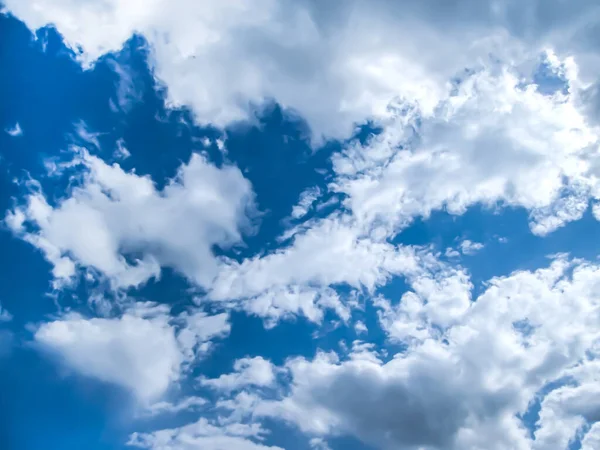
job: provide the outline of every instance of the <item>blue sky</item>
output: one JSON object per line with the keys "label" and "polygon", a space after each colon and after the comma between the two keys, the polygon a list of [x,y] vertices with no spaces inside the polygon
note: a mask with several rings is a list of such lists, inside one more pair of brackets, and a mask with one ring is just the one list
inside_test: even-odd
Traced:
{"label": "blue sky", "polygon": [[34,3],[7,0],[0,16],[0,438],[5,449],[296,450],[600,449],[599,331],[600,305],[598,250],[600,179],[599,49],[593,35],[600,18],[595,2],[476,2],[461,0],[450,8],[443,2],[302,2],[176,2],[75,1],[39,0]]}

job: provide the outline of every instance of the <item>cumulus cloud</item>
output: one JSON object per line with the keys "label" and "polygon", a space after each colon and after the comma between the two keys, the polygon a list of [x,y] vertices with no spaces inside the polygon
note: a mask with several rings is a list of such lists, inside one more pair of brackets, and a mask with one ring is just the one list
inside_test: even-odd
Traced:
{"label": "cumulus cloud", "polygon": [[[195,350],[211,339],[228,332],[230,326],[217,317],[220,328],[212,327],[215,317],[203,316],[204,322],[208,325],[200,334],[197,330],[202,323],[195,319],[189,327],[189,316],[171,318],[168,313],[170,309],[166,306],[138,304],[119,318],[85,318],[76,314],[70,314],[58,320],[41,324],[34,334],[36,343],[44,350],[57,357],[68,368],[79,374],[120,386],[131,391],[139,401],[150,406],[163,395],[172,384],[178,382],[185,367],[195,356]],[[163,405],[158,410],[180,408],[176,405],[171,407]],[[175,325],[174,321],[184,322],[183,329]]]}
{"label": "cumulus cloud", "polygon": [[333,215],[316,223],[294,236],[290,245],[279,249],[267,255],[247,259],[240,263],[232,262],[220,271],[210,291],[210,297],[216,300],[255,295],[277,286],[298,285],[315,285],[326,286],[344,282],[356,288],[364,287],[371,290],[377,285],[388,279],[391,273],[407,272],[417,267],[413,250],[409,248],[398,248],[388,243],[371,239],[360,232],[350,217],[346,216]]}
{"label": "cumulus cloud", "polygon": [[477,242],[470,241],[472,240],[464,239],[460,244],[460,248],[462,253],[466,255],[472,255],[480,251],[485,246],[481,243]]}
{"label": "cumulus cloud", "polygon": [[86,66],[108,52],[118,51],[135,32],[147,38],[152,54],[151,63],[157,78],[167,85],[170,103],[191,106],[200,122],[221,126],[249,117],[250,105],[273,99],[297,112],[308,121],[317,136],[346,137],[355,123],[373,117],[385,117],[390,100],[399,96],[417,101],[430,112],[448,89],[447,80],[490,52],[507,61],[526,62],[535,58],[545,48],[554,48],[558,56],[576,55],[581,65],[582,88],[588,88],[595,81],[598,65],[592,24],[597,23],[598,15],[595,3],[590,0],[544,2],[543,8],[537,0],[527,5],[512,0],[486,1],[461,0],[448,7],[444,1],[335,1],[324,4],[310,0],[277,2],[272,0],[202,2],[157,0],[141,5],[124,0],[92,1],[83,7],[74,1],[40,0],[34,5],[16,0],[6,0],[6,8],[34,30],[52,23]]}
{"label": "cumulus cloud", "polygon": [[[110,1],[39,0],[35,3],[5,0],[6,8],[34,29],[53,23],[86,68],[105,53],[117,51],[134,32],[149,42],[151,72],[166,86],[169,105],[189,105],[197,121],[222,127],[250,118],[253,107],[273,100],[307,120],[314,137],[348,138],[358,125],[373,120],[379,131],[366,139],[341,141],[342,151],[332,155],[333,171],[326,189],[307,186],[293,210],[279,248],[237,260],[214,256],[212,247],[239,244],[253,204],[252,186],[234,166],[217,167],[195,154],[162,191],[150,180],[83,152],[69,168],[82,168],[84,180],[55,203],[35,188],[4,219],[15,234],[38,248],[52,265],[57,284],[72,280],[81,267],[109,279],[114,288],[137,287],[169,266],[207,293],[203,300],[263,317],[268,327],[294,314],[320,324],[329,309],[347,323],[352,317],[353,295],[363,294],[375,306],[382,331],[404,351],[388,359],[371,343],[355,342],[349,355],[320,352],[313,358],[291,358],[281,368],[260,357],[239,359],[230,373],[199,382],[222,396],[214,408],[232,413],[178,427],[131,435],[129,445],[153,449],[266,449],[266,432],[255,420],[262,417],[280,418],[308,433],[311,447],[325,449],[327,437],[348,433],[378,449],[563,449],[579,434],[583,450],[594,448],[600,436],[597,368],[600,268],[594,264],[557,258],[550,267],[490,280],[475,300],[467,270],[441,263],[431,249],[396,245],[393,239],[417,217],[426,219],[436,210],[460,215],[472,206],[525,208],[532,232],[542,237],[583,216],[592,202],[594,216],[600,217],[599,107],[597,33],[600,11],[593,0],[531,2],[503,1],[273,1]],[[206,406],[198,396],[172,402],[157,401],[192,363],[211,349],[211,339],[229,333],[228,313],[186,312],[171,318],[166,311],[149,315],[138,309],[118,317],[87,319],[73,314],[39,326],[35,340],[74,371],[128,388],[156,414]],[[120,65],[115,109],[126,110],[138,97],[126,64]],[[324,195],[336,194],[344,208],[327,216],[305,219]],[[544,89],[533,76],[541,60],[565,89]],[[395,277],[403,277],[409,288],[393,299],[374,293]],[[533,440],[521,417],[539,400],[539,414]],[[464,255],[474,254],[484,245],[467,239],[458,245]],[[359,335],[367,330],[363,322],[349,324]],[[285,372],[290,385],[279,386],[277,375]],[[448,249],[446,257],[460,256],[456,250]],[[267,399],[258,394],[273,388]],[[222,140],[215,143],[226,154]]]}
{"label": "cumulus cloud", "polygon": [[423,270],[428,263],[418,249],[393,245],[379,238],[375,239],[360,230],[351,216],[334,213],[326,218],[315,221],[292,236],[289,244],[265,255],[260,255],[240,261],[225,261],[208,292],[208,300],[219,303],[241,300],[243,309],[264,318],[268,326],[276,324],[278,320],[299,314],[316,323],[322,322],[325,311],[330,310],[346,322],[350,317],[351,295],[337,293],[335,285],[348,285],[352,292],[363,290],[370,292],[389,281],[395,275],[409,276]]}
{"label": "cumulus cloud", "polygon": [[150,433],[135,433],[131,435],[128,445],[136,447],[158,450],[194,450],[200,448],[207,450],[237,449],[242,450],[283,450],[279,447],[265,445],[260,442],[267,432],[259,424],[231,423],[221,425],[212,423],[205,418],[201,418],[197,422],[178,428],[160,430]]}
{"label": "cumulus cloud", "polygon": [[124,171],[118,164],[110,165],[84,151],[78,161],[83,171],[83,183],[72,190],[68,196],[51,205],[41,191],[34,191],[26,197],[26,203],[7,213],[6,222],[13,232],[41,250],[52,265],[56,279],[67,280],[75,275],[77,266],[94,269],[110,280],[114,287],[138,286],[150,278],[159,276],[161,266],[172,267],[200,286],[208,285],[217,272],[217,261],[211,249],[213,245],[227,246],[238,242],[241,237],[240,228],[248,225],[247,212],[252,208],[253,196],[251,186],[238,169],[230,166],[217,168],[199,154],[194,154],[188,163],[181,166],[177,176],[161,191],[157,190],[151,178]]}
{"label": "cumulus cloud", "polygon": [[432,211],[444,209],[453,214],[461,214],[471,205],[482,204],[490,207],[519,206],[531,211],[531,230],[542,236],[569,222],[581,218],[590,201],[598,196],[597,176],[599,132],[596,127],[591,127],[575,106],[571,97],[560,93],[551,96],[543,95],[509,69],[489,67],[464,76],[450,95],[440,102],[434,115],[424,116],[418,105],[400,104],[395,117],[378,136],[374,136],[365,144],[356,141],[342,153],[332,157],[338,178],[330,185],[332,189],[348,196],[344,203],[367,228],[377,221],[392,234],[409,224],[414,217],[428,217]]}
{"label": "cumulus cloud", "polygon": [[[600,268],[595,265],[558,259],[549,267],[532,272],[518,272],[506,277],[493,279],[485,292],[473,302],[455,324],[443,330],[432,328],[417,339],[403,338],[408,349],[384,363],[373,349],[359,347],[352,357],[342,361],[333,353],[320,353],[313,359],[295,358],[285,364],[292,380],[290,393],[279,400],[264,400],[254,407],[254,414],[278,417],[293,423],[307,433],[320,437],[349,433],[377,448],[488,449],[564,449],[578,432],[585,432],[583,425],[600,421],[597,388],[598,367],[595,359],[600,335],[596,326],[600,309],[597,286],[600,281]],[[520,418],[540,394],[543,398],[534,441]],[[569,385],[556,388],[544,395],[542,389],[562,379],[570,379]],[[594,442],[596,430],[594,425],[582,442]]]}
{"label": "cumulus cloud", "polygon": [[294,219],[301,219],[307,214],[314,203],[319,197],[321,194],[321,190],[317,187],[315,187],[310,189],[303,192],[300,197],[297,205],[294,206],[291,213],[291,217]]}
{"label": "cumulus cloud", "polygon": [[259,356],[252,358],[244,358],[236,361],[234,365],[234,372],[229,374],[224,374],[215,379],[201,378],[201,384],[215,389],[229,392],[235,390],[248,386],[260,387],[263,386],[269,386],[275,382],[275,373],[273,365],[270,362]]}

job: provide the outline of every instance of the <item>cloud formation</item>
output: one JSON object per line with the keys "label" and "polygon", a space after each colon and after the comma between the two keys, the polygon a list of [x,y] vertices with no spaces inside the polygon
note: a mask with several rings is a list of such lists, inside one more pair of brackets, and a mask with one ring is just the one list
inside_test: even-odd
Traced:
{"label": "cloud formation", "polygon": [[[594,0],[516,2],[512,0],[298,1],[91,0],[82,4],[75,0],[5,0],[5,8],[34,30],[52,23],[86,69],[104,55],[116,53],[136,33],[148,42],[150,72],[166,90],[168,107],[188,106],[197,124],[226,129],[239,121],[254,121],[254,111],[273,101],[309,124],[312,150],[330,138],[340,147],[330,155],[331,170],[315,185],[304,186],[277,236],[241,254],[219,251],[242,245],[256,215],[253,185],[230,157],[223,139],[215,142],[226,163],[219,166],[196,152],[160,190],[152,179],[107,163],[96,153],[75,149],[72,162],[47,164],[50,174],[69,177],[69,187],[57,196],[42,192],[42,182],[28,181],[28,191],[6,215],[4,221],[13,234],[38,249],[52,266],[55,290],[73,288],[83,273],[94,281],[107,282],[114,297],[132,295],[169,269],[184,278],[195,298],[182,308],[138,302],[97,318],[69,312],[39,325],[33,334],[36,345],[73,372],[128,389],[150,417],[194,413],[192,422],[132,433],[128,445],[157,450],[281,449],[269,442],[268,422],[300,429],[311,448],[328,450],[330,437],[350,436],[378,449],[437,450],[563,450],[579,439],[583,450],[600,446],[599,342],[600,266],[583,260],[554,255],[548,267],[519,271],[476,285],[464,263],[488,244],[461,237],[455,248],[402,244],[401,233],[419,219],[426,222],[436,211],[458,216],[476,206],[501,215],[509,207],[527,212],[530,230],[540,240],[591,212],[600,221],[600,53],[597,39],[600,9]],[[229,335],[231,310],[261,317],[267,329],[302,315],[316,331],[339,327],[364,340],[382,334],[386,341],[358,341],[307,356],[290,355],[276,365],[265,355],[246,356],[232,363],[233,371],[212,376],[192,374],[194,365],[209,353],[216,340]],[[143,101],[125,54],[109,63],[119,77],[111,111],[125,116],[133,103]],[[79,127],[79,138],[100,151],[99,135]],[[167,395],[181,382],[198,391],[181,398]],[[114,152],[123,158],[130,155],[120,140]],[[6,133],[19,136],[18,124]],[[11,318],[0,308],[0,320]]]}
{"label": "cloud formation", "polygon": [[218,264],[212,250],[213,245],[227,246],[241,242],[241,228],[249,225],[247,213],[253,209],[253,195],[251,186],[238,169],[229,165],[218,169],[199,154],[193,154],[188,164],[181,165],[176,177],[159,192],[150,178],[126,172],[117,164],[109,165],[99,158],[84,151],[71,165],[81,165],[83,182],[55,205],[50,205],[43,193],[35,190],[28,195],[24,203],[8,213],[6,222],[13,232],[41,250],[53,267],[54,277],[67,281],[75,275],[77,267],[93,269],[109,279],[114,287],[138,286],[152,277],[160,277],[161,266],[171,267],[201,286],[208,286],[216,275]]}
{"label": "cloud formation", "polygon": [[[600,405],[596,387],[598,378],[597,345],[600,336],[596,327],[600,306],[596,288],[600,279],[600,268],[594,265],[557,259],[550,267],[533,272],[518,272],[506,277],[492,280],[487,290],[464,310],[460,318],[451,326],[432,326],[401,338],[408,348],[385,363],[375,348],[360,346],[344,361],[332,353],[320,353],[313,359],[298,358],[288,361],[285,367],[292,379],[290,393],[277,401],[259,401],[253,410],[255,414],[281,418],[295,424],[307,433],[323,437],[341,434],[351,434],[376,448],[437,449],[545,449],[565,448],[578,432],[585,432],[584,424],[597,422]],[[540,395],[542,400],[534,441],[521,418]],[[545,394],[540,393],[552,382],[569,379],[565,383]],[[592,428],[583,442],[593,442],[596,432]],[[435,321],[425,312],[425,321],[431,324]],[[394,339],[394,326],[386,326]],[[403,299],[401,306],[410,304]],[[396,320],[405,321],[399,314]]]}
{"label": "cloud formation", "polygon": [[52,23],[84,64],[89,65],[106,53],[118,51],[135,32],[144,36],[152,51],[152,65],[157,77],[167,86],[171,104],[191,106],[199,122],[223,126],[250,117],[251,106],[272,99],[296,111],[308,121],[316,136],[347,137],[356,122],[386,116],[388,103],[397,96],[418,101],[426,111],[431,111],[448,92],[448,80],[491,52],[502,60],[525,63],[547,48],[555,48],[559,56],[580,55],[584,104],[595,104],[594,84],[598,66],[594,43],[594,27],[599,15],[596,3],[592,0],[531,2],[526,5],[513,0],[491,1],[462,0],[448,4],[442,0],[393,2],[385,0],[370,1],[358,0],[321,3],[312,0],[276,2],[271,0],[223,1],[155,0],[141,4],[124,0],[92,1],[83,6],[73,1],[39,0],[34,4],[8,0],[5,7],[34,30]]}
{"label": "cloud formation", "polygon": [[[168,306],[144,305],[138,303],[135,307],[120,317],[110,318],[85,318],[73,313],[54,321],[42,323],[35,332],[35,342],[44,350],[60,359],[65,366],[79,374],[120,386],[132,392],[139,401],[153,410],[174,409],[168,407],[152,406],[153,402],[159,401],[170,386],[179,381],[186,366],[198,356],[196,352],[204,353],[207,349],[205,345],[212,339],[228,333],[227,316],[207,316],[203,314],[191,320],[187,315],[178,317],[183,326],[174,325]],[[220,326],[215,327],[215,319]]]}

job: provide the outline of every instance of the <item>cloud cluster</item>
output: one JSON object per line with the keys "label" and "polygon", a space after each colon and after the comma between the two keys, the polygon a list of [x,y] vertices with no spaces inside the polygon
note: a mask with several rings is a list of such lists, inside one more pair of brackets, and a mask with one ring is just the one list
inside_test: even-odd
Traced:
{"label": "cloud cluster", "polygon": [[50,204],[42,192],[34,189],[26,198],[25,202],[8,213],[6,222],[13,232],[40,249],[53,267],[54,276],[59,280],[67,281],[75,275],[77,267],[93,269],[109,279],[114,287],[138,286],[152,277],[159,277],[161,267],[171,267],[200,286],[208,286],[217,273],[218,263],[212,249],[213,245],[229,246],[241,241],[241,229],[249,224],[247,213],[253,208],[253,195],[251,186],[238,169],[232,166],[216,167],[199,154],[194,154],[188,163],[181,166],[177,175],[162,190],[158,190],[150,178],[125,171],[117,164],[109,165],[99,158],[84,151],[71,165],[76,167],[80,165],[84,180],[54,206]]}
{"label": "cloud cluster", "polygon": [[[506,277],[492,280],[486,291],[465,308],[461,316],[450,326],[433,326],[436,319],[425,312],[425,321],[432,325],[401,339],[409,347],[385,363],[375,348],[359,344],[349,358],[342,360],[334,353],[320,353],[314,359],[296,358],[288,361],[284,368],[292,379],[288,394],[275,401],[257,399],[249,414],[280,418],[296,425],[310,435],[321,437],[350,434],[377,448],[434,449],[565,449],[578,433],[586,433],[588,424],[593,426],[582,441],[589,446],[597,439],[596,423],[600,418],[600,398],[597,387],[598,373],[597,353],[600,336],[596,325],[600,315],[600,299],[597,288],[600,281],[600,267],[581,262],[557,259],[550,267],[532,272],[518,272]],[[533,440],[522,417],[537,402],[541,402]],[[394,339],[394,326],[386,326]],[[395,320],[405,323],[400,312]]]}
{"label": "cloud cluster", "polygon": [[196,422],[178,428],[158,430],[152,433],[133,433],[127,445],[140,448],[170,450],[193,450],[197,449],[212,450],[236,449],[243,450],[284,450],[279,447],[265,445],[260,442],[264,437],[267,431],[259,426],[240,423],[232,423],[221,425],[211,423],[203,417]]}
{"label": "cloud cluster", "polygon": [[[436,210],[460,215],[475,205],[522,208],[528,212],[531,231],[540,237],[582,217],[590,205],[600,219],[600,109],[598,29],[600,10],[593,0],[476,1],[412,0],[290,1],[92,0],[83,4],[75,0],[4,1],[6,9],[34,29],[53,24],[86,67],[105,54],[117,51],[136,32],[148,41],[152,72],[167,88],[169,105],[189,105],[197,121],[223,127],[252,117],[251,109],[272,100],[300,115],[311,126],[314,144],[324,138],[348,139],[356,126],[372,119],[379,131],[367,138],[342,141],[340,152],[334,153],[327,187],[306,186],[275,249],[236,259],[215,255],[214,248],[241,244],[255,205],[251,184],[234,165],[217,166],[195,153],[162,190],[149,177],[136,175],[82,150],[67,168],[80,174],[55,202],[36,185],[6,216],[5,222],[14,234],[39,249],[52,265],[56,288],[69,284],[81,270],[110,282],[113,291],[139,287],[168,266],[206,294],[198,301],[223,310],[237,308],[263,318],[267,327],[299,314],[320,325],[329,309],[358,333],[370,335],[365,323],[353,320],[359,297],[371,302],[388,342],[404,350],[387,356],[371,343],[355,342],[349,355],[320,352],[312,358],[290,358],[279,368],[260,355],[237,360],[232,373],[194,380],[219,398],[214,405],[198,395],[170,402],[162,397],[189,372],[188,367],[210,350],[212,341],[229,333],[229,312],[211,315],[195,309],[173,315],[168,307],[139,304],[114,317],[87,318],[72,313],[38,326],[35,342],[73,371],[129,389],[155,415],[202,408],[211,413],[187,425],[131,435],[129,445],[158,450],[205,449],[280,450],[265,443],[268,434],[259,421],[281,419],[305,432],[313,449],[327,449],[330,436],[351,435],[376,448],[421,450],[482,449],[547,450],[566,447],[580,435],[582,450],[594,449],[600,441],[600,401],[598,361],[600,308],[600,266],[558,256],[549,267],[492,279],[475,299],[467,269],[441,262],[435,249],[394,244],[394,238],[417,218],[427,219]],[[115,66],[120,82],[115,110],[125,111],[136,97],[126,62]],[[375,294],[377,289],[400,276],[408,288],[394,299]],[[308,214],[321,209],[330,193],[341,199],[341,208],[328,214]],[[458,246],[464,255],[473,255],[485,244],[464,239]],[[538,78],[540,67],[560,85],[556,89]],[[19,135],[18,123],[8,134]]]}
{"label": "cloud cluster", "polygon": [[492,66],[464,76],[451,94],[439,103],[434,115],[424,116],[419,106],[409,102],[398,105],[397,113],[381,134],[373,137],[365,144],[356,142],[332,160],[338,177],[330,186],[334,191],[347,194],[346,205],[366,229],[377,222],[389,235],[406,226],[415,217],[428,217],[432,211],[444,209],[454,214],[460,214],[474,204],[523,207],[530,211],[532,232],[543,236],[568,222],[581,218],[591,199],[598,199],[598,149],[600,133],[599,128],[590,125],[576,107],[572,95],[559,92],[552,95],[543,95],[534,84],[527,83],[509,68]]}
{"label": "cloud cluster", "polygon": [[179,381],[187,366],[208,350],[207,346],[214,338],[225,335],[230,331],[227,314],[208,316],[203,313],[192,315],[184,314],[175,318],[171,317],[168,306],[139,303],[118,318],[86,318],[73,313],[51,322],[42,323],[34,333],[35,343],[43,350],[59,359],[65,367],[80,374],[123,387],[131,392],[138,401],[155,412],[167,409],[187,408],[194,404],[152,406],[153,402],[160,400],[169,388]]}
{"label": "cloud cluster", "polygon": [[[582,66],[582,103],[596,105],[594,82],[599,64],[593,35],[599,14],[594,0],[579,0],[566,3],[561,0],[522,2],[512,0],[490,1],[459,0],[450,4],[442,0],[369,1],[363,0],[321,2],[310,0],[277,2],[272,0],[226,1],[155,0],[141,3],[123,0],[91,1],[83,5],[71,0],[38,0],[33,4],[16,0],[7,0],[4,6],[34,30],[52,23],[83,63],[89,65],[106,53],[117,51],[136,32],[149,42],[154,73],[167,87],[171,104],[191,106],[199,122],[223,126],[249,117],[251,106],[272,99],[296,111],[308,121],[316,136],[346,137],[354,125],[368,118],[386,117],[389,101],[398,96],[418,101],[426,111],[431,111],[448,90],[448,79],[491,53],[502,60],[525,64],[546,48],[555,48],[559,55],[576,55]],[[597,108],[590,106],[591,116]]]}

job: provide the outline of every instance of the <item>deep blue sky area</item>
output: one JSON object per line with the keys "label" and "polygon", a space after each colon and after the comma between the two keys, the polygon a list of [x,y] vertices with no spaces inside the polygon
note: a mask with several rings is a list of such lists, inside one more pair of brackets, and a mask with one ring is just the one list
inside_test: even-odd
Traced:
{"label": "deep blue sky area", "polygon": [[[44,27],[32,33],[25,24],[10,14],[0,14],[0,218],[20,203],[32,189],[41,189],[51,206],[59,205],[77,183],[76,170],[68,167],[60,177],[48,174],[48,165],[70,161],[74,144],[126,171],[150,177],[159,191],[177,175],[178,168],[200,152],[216,167],[237,166],[255,194],[255,207],[243,232],[242,243],[233,247],[214,245],[213,253],[236,263],[277,252],[282,245],[281,236],[293,226],[327,217],[334,208],[346,212],[345,194],[328,189],[336,176],[331,158],[356,141],[366,144],[384,129],[366,118],[347,139],[314,140],[309,123],[292,107],[282,107],[275,98],[252,110],[249,119],[221,127],[200,125],[192,108],[168,106],[168,87],[154,75],[150,45],[142,34],[131,37],[119,52],[106,54],[85,70],[54,27]],[[53,290],[52,266],[39,249],[14,234],[4,221],[0,227],[0,306],[11,314],[11,321],[0,321],[0,450],[124,450],[131,433],[183,426],[201,417],[195,410],[164,418],[136,416],[135,396],[126,389],[77,372],[57,355],[41,350],[33,335],[40,325],[73,311],[89,318],[96,313],[87,300],[100,286],[79,273],[77,284],[64,290]],[[589,207],[582,217],[542,237],[531,232],[532,213],[520,205],[506,207],[501,202],[494,206],[473,204],[462,215],[436,209],[427,217],[414,217],[407,227],[390,236],[385,242],[401,246],[423,246],[444,262],[463,268],[470,277],[472,301],[485,290],[492,278],[549,266],[550,256],[565,253],[594,263],[600,250],[600,225]],[[349,349],[356,338],[374,345],[389,360],[403,353],[407,346],[389,339],[379,321],[381,313],[370,299],[383,295],[394,307],[411,287],[405,278],[391,276],[370,291],[366,286],[353,290],[343,283],[332,284],[342,301],[358,300],[346,324],[328,309],[320,325],[299,314],[289,316],[272,325],[238,307],[230,315],[230,333],[217,341],[203,359],[192,364],[190,377],[168,391],[169,398],[197,393],[216,401],[208,389],[200,388],[196,377],[216,378],[232,371],[240,358],[261,356],[279,367],[294,357],[314,358],[319,351],[337,353],[342,361],[350,360]],[[346,450],[377,449],[378,439],[368,434],[331,432],[324,447],[289,420],[281,421],[268,417],[261,423],[270,431],[262,443],[292,450]],[[162,267],[161,275],[119,295],[170,305],[174,314],[202,303],[206,291],[172,268]],[[542,95],[568,94],[565,75],[542,61],[532,77]],[[304,218],[290,218],[298,199],[310,188],[319,188],[325,208],[310,207]],[[541,408],[539,397],[529,408],[523,423],[532,433]],[[480,250],[451,256],[446,249],[458,249],[465,240],[483,245]],[[358,320],[369,330],[363,335],[355,327]],[[126,159],[114,151],[125,147],[130,154]],[[581,448],[580,436],[570,443],[572,449]],[[283,395],[290,390],[284,386],[275,394]],[[129,80],[124,80],[118,70],[128,72]],[[18,124],[22,134],[9,132]],[[226,153],[217,143],[226,142]],[[357,429],[364,424],[350,421]],[[214,410],[207,417],[216,418]]]}

